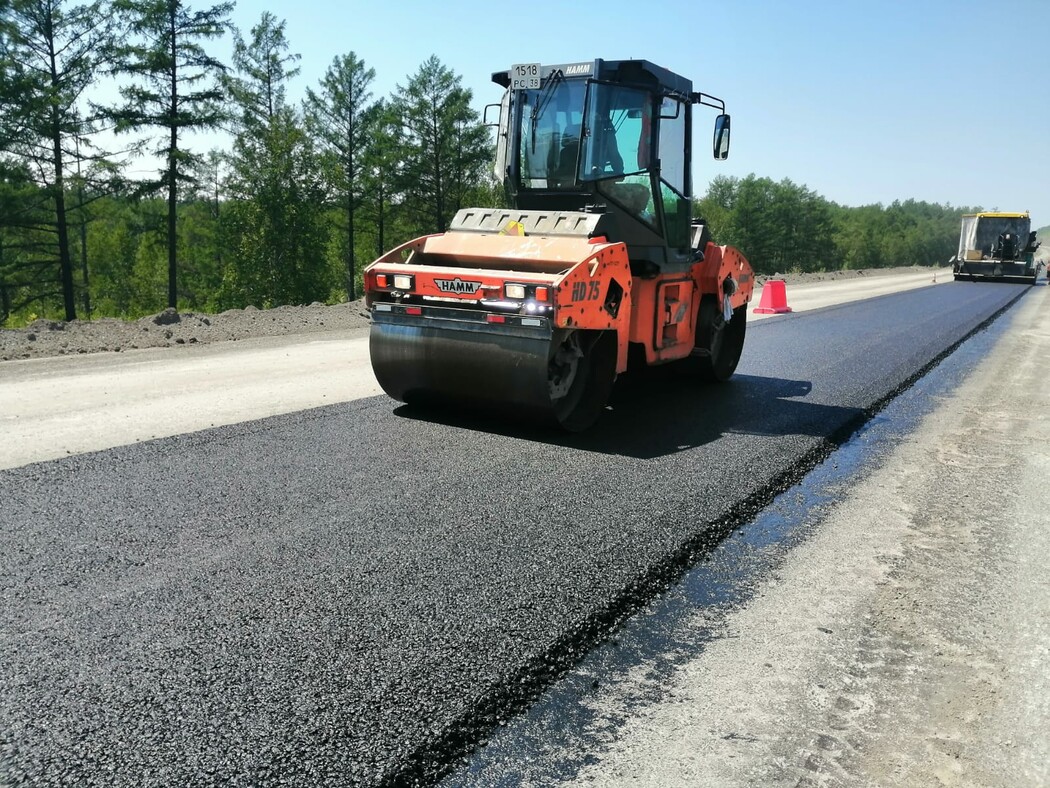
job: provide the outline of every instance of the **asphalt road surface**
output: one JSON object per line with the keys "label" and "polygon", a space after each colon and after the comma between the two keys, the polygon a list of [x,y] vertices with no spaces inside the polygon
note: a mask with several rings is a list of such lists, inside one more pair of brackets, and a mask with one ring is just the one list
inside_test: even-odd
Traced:
{"label": "asphalt road surface", "polygon": [[598,431],[574,438],[408,410],[379,397],[0,471],[0,575],[3,610],[0,620],[0,778],[14,785],[364,785],[435,779],[462,752],[568,668],[615,624],[661,589],[840,443],[876,409],[975,329],[1032,291],[1025,286],[950,284],[753,324],[738,375],[730,385],[697,391],[692,384],[660,373],[622,381]]}
{"label": "asphalt road surface", "polygon": [[1045,569],[1050,550],[1050,421],[1045,386],[1050,377],[1050,291],[1040,287],[894,400],[850,440],[620,628],[444,781],[445,788],[552,785],[773,787],[1040,788],[1050,785],[1050,580]]}

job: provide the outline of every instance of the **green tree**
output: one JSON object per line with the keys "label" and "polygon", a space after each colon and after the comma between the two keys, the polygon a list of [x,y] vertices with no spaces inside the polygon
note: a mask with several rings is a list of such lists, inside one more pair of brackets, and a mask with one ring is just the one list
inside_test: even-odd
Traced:
{"label": "green tree", "polygon": [[716,176],[711,182],[706,193],[701,198],[694,199],[693,216],[704,219],[716,243],[721,244],[728,243],[727,238],[731,230],[731,216],[736,190],[736,179],[728,176]]}
{"label": "green tree", "polygon": [[238,31],[234,30],[234,51],[233,55],[234,73],[226,75],[224,80],[227,90],[241,110],[240,125],[242,131],[265,126],[273,120],[279,109],[285,106],[286,82],[299,74],[299,69],[288,67],[300,59],[300,54],[288,53],[288,45],[285,35],[285,21],[279,21],[271,12],[263,12],[259,23],[252,28],[250,41],[246,42]]}
{"label": "green tree", "polygon": [[375,258],[387,251],[389,230],[394,220],[398,185],[402,180],[400,171],[403,143],[400,120],[397,113],[390,103],[381,99],[372,106],[366,124],[371,129],[372,137],[362,156],[363,210],[373,234],[372,252]]}
{"label": "green tree", "polygon": [[165,189],[167,197],[167,305],[177,309],[177,214],[179,182],[189,177],[182,167],[193,157],[182,146],[180,136],[186,132],[216,128],[225,117],[221,101],[223,94],[215,80],[226,67],[204,49],[204,42],[221,36],[226,29],[233,3],[222,3],[203,11],[194,12],[179,0],[114,0],[114,5],[127,24],[132,40],[117,48],[121,71],[133,80],[120,91],[125,103],[115,111],[119,131],[163,130],[163,135],[152,152],[164,160],[165,166],[158,179],[143,185],[148,189]]}
{"label": "green tree", "polygon": [[[58,0],[12,0],[2,15],[3,44],[0,53],[1,84],[8,97],[2,133],[7,155],[25,163],[24,173],[30,173],[50,202],[48,233],[53,234],[52,251],[34,255],[38,264],[45,267],[48,256],[57,263],[65,319],[77,318],[67,185],[69,163],[104,158],[99,153],[88,153],[90,136],[98,130],[94,119],[82,116],[83,93],[95,80],[102,67],[111,32],[100,2],[75,5]],[[30,211],[21,214],[30,224],[39,222]],[[40,293],[40,301],[47,300],[47,293]]]}
{"label": "green tree", "polygon": [[55,275],[52,236],[46,229],[51,206],[48,193],[32,182],[27,167],[16,162],[5,168],[0,177],[0,325],[4,324],[13,316],[35,304],[46,305],[62,297],[58,279]]}
{"label": "green tree", "polygon": [[251,145],[244,145],[242,139],[235,149],[228,186],[232,199],[225,208],[224,223],[232,243],[223,281],[222,307],[253,305],[265,307],[291,303],[298,304],[328,299],[331,289],[325,255],[327,232],[323,219],[325,190],[311,141],[289,107],[277,108],[270,123],[256,134]]}
{"label": "green tree", "polygon": [[319,94],[308,88],[305,105],[307,128],[320,143],[329,165],[325,169],[336,197],[345,207],[346,235],[346,283],[348,300],[355,300],[356,263],[355,258],[355,215],[359,207],[363,165],[366,149],[372,136],[370,105],[372,95],[368,88],[375,76],[374,70],[369,68],[351,51],[348,55],[335,58],[321,81]]}
{"label": "green tree", "polygon": [[226,239],[222,229],[223,205],[225,200],[226,156],[215,148],[194,163],[193,187],[183,195],[183,217],[179,229],[179,243],[183,253],[183,282],[190,304],[198,308],[214,307],[222,284]]}
{"label": "green tree", "polygon": [[752,174],[739,181],[733,208],[731,228],[733,244],[742,250],[757,271],[765,273],[776,271],[780,258],[772,208],[774,204],[774,183],[768,178],[760,178]]}
{"label": "green tree", "polygon": [[771,240],[774,246],[772,264],[779,270],[819,271],[834,266],[830,204],[824,199],[806,187],[785,179],[771,187]]}
{"label": "green tree", "polygon": [[398,88],[392,101],[402,123],[403,143],[401,153],[400,185],[404,207],[420,231],[427,232],[445,232],[454,213],[461,208],[478,183],[488,178],[487,170],[493,155],[488,131],[470,105],[473,93],[461,86],[461,79],[441,63],[436,56],[431,56],[409,80],[405,87]]}
{"label": "green tree", "polygon": [[4,167],[6,163],[1,155],[11,150],[16,140],[23,139],[24,121],[22,109],[32,98],[32,85],[25,72],[25,67],[16,46],[16,36],[18,32],[18,23],[9,2],[0,2],[0,168]]}
{"label": "green tree", "polygon": [[92,287],[94,306],[97,312],[125,318],[136,316],[139,310],[132,285],[133,269],[140,235],[136,213],[128,201],[114,197],[107,197],[95,204],[96,218],[87,229],[88,254],[93,263]]}
{"label": "green tree", "polygon": [[273,305],[327,300],[331,291],[326,255],[327,231],[324,219],[325,190],[314,145],[294,110],[285,103],[285,82],[298,71],[286,67],[298,57],[287,53],[283,24],[267,12],[252,30],[249,44],[237,36],[234,57],[236,72],[226,81],[239,105],[241,119],[232,154],[227,187],[230,198],[224,221],[232,246],[225,268],[221,300],[224,306]]}

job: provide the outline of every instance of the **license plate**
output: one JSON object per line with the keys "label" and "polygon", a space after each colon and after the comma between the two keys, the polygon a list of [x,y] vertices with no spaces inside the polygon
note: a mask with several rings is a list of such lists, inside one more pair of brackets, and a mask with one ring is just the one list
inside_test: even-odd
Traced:
{"label": "license plate", "polygon": [[541,83],[541,65],[538,63],[528,63],[526,64],[519,64],[512,66],[510,70],[511,84],[510,86],[512,90],[539,90]]}

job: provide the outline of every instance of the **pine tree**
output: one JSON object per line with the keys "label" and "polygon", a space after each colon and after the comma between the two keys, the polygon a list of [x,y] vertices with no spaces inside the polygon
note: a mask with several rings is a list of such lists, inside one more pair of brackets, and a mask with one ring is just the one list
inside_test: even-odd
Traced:
{"label": "pine tree", "polygon": [[[75,5],[59,0],[13,0],[5,9],[0,24],[0,92],[5,120],[0,126],[1,150],[22,164],[21,173],[30,174],[49,202],[51,244],[57,263],[65,320],[76,320],[76,303],[69,223],[67,183],[69,164],[103,157],[88,152],[90,135],[98,129],[94,119],[82,116],[83,95],[100,71],[112,32],[100,2]],[[45,283],[48,253],[36,249],[29,254],[37,264],[38,285]],[[21,225],[42,230],[40,214],[23,204]],[[49,296],[45,289],[27,299],[45,301]]]}
{"label": "pine tree", "polygon": [[364,156],[373,132],[369,125],[371,93],[368,89],[375,76],[374,70],[366,68],[364,63],[352,52],[344,56],[335,58],[320,84],[320,94],[308,88],[305,106],[307,127],[320,142],[326,155],[333,166],[327,168],[334,191],[345,207],[346,227],[346,279],[348,301],[356,299],[355,286],[356,271],[355,252],[355,215],[358,209]]}
{"label": "pine tree", "polygon": [[470,105],[472,93],[461,86],[461,79],[439,61],[436,56],[431,56],[419,69],[404,88],[399,86],[393,101],[401,120],[405,140],[402,152],[401,188],[406,208],[422,232],[444,232],[455,212],[464,205],[464,199],[486,175],[492,152],[488,131]]}
{"label": "pine tree", "polygon": [[367,124],[371,131],[370,143],[365,150],[362,163],[362,206],[366,220],[374,229],[374,244],[372,248],[375,257],[381,256],[387,249],[387,238],[393,219],[397,186],[401,179],[400,174],[401,163],[400,152],[403,148],[400,119],[390,103],[381,99],[369,110]]}
{"label": "pine tree", "polygon": [[240,109],[239,127],[242,131],[263,128],[273,120],[280,108],[285,105],[286,85],[288,80],[298,75],[299,69],[288,66],[300,59],[300,55],[288,52],[288,44],[284,34],[285,24],[269,12],[263,12],[259,23],[252,28],[250,41],[246,42],[238,31],[234,31],[234,73],[225,75],[224,81],[229,93]]}
{"label": "pine tree", "polygon": [[178,0],[115,0],[114,5],[128,26],[133,41],[118,48],[119,69],[133,81],[120,90],[125,103],[115,111],[119,131],[164,130],[153,152],[164,160],[165,166],[158,179],[143,185],[148,189],[165,189],[167,198],[168,307],[177,309],[177,211],[179,182],[188,179],[185,165],[191,157],[179,139],[184,132],[216,128],[225,117],[221,101],[223,94],[216,80],[226,67],[204,49],[204,42],[221,36],[226,29],[233,2],[222,3],[203,11],[195,12]]}
{"label": "pine tree", "polygon": [[227,185],[230,202],[226,209],[226,222],[231,238],[231,255],[226,265],[221,299],[224,306],[252,304],[263,307],[328,299],[331,289],[325,252],[327,233],[323,219],[325,192],[317,153],[296,112],[285,101],[287,80],[298,72],[287,67],[299,57],[288,53],[283,22],[264,12],[248,43],[236,35],[234,57],[235,71],[226,81],[240,112]]}

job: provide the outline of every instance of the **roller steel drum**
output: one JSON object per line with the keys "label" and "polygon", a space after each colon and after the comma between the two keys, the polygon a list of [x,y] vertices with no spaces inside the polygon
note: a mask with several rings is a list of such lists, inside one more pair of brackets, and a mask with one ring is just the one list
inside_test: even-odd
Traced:
{"label": "roller steel drum", "polygon": [[504,323],[486,323],[486,313],[469,310],[429,308],[426,316],[374,311],[370,339],[370,357],[376,378],[389,397],[411,404],[432,404],[481,410],[561,427],[571,431],[586,429],[598,416],[607,401],[615,378],[616,344],[613,332],[556,331],[547,318],[524,318],[509,316]]}

